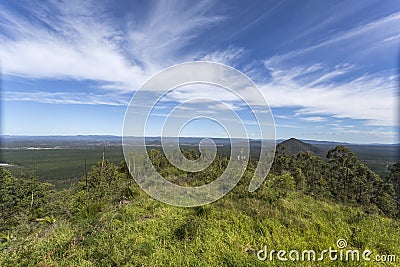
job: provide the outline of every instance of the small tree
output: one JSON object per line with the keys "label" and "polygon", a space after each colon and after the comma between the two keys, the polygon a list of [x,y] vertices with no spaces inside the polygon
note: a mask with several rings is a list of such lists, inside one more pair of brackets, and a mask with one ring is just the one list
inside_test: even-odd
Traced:
{"label": "small tree", "polygon": [[278,144],[276,148],[274,160],[272,166],[272,172],[276,175],[282,175],[285,171],[289,171],[290,170],[290,166],[292,162],[292,158],[290,154],[287,151],[285,146],[281,144]]}
{"label": "small tree", "polygon": [[334,195],[341,200],[346,201],[351,197],[350,188],[356,176],[356,171],[359,161],[355,155],[347,148],[343,146],[338,146],[328,151],[327,156],[328,162],[330,166],[330,176],[329,178],[331,190]]}
{"label": "small tree", "polygon": [[315,196],[321,196],[326,195],[327,190],[328,192],[327,183],[324,175],[326,172],[326,163],[319,157],[314,155],[309,151],[307,152],[301,152],[297,155],[296,160],[296,165],[300,172],[303,176],[305,181],[305,192],[310,193]]}

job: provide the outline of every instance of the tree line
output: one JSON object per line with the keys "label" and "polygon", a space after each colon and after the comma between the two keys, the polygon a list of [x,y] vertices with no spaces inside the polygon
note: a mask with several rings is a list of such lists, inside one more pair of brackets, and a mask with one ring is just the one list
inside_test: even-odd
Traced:
{"label": "tree line", "polygon": [[296,189],[313,196],[319,198],[323,197],[333,199],[345,203],[357,203],[369,209],[378,209],[388,216],[399,216],[400,212],[400,161],[392,165],[389,177],[381,177],[370,169],[362,162],[347,147],[341,146],[337,146],[327,152],[326,160],[314,155],[310,152],[301,152],[296,155],[290,155],[284,146],[280,144],[277,147],[273,164],[271,170],[272,174],[277,175],[288,173],[294,178],[296,185]]}

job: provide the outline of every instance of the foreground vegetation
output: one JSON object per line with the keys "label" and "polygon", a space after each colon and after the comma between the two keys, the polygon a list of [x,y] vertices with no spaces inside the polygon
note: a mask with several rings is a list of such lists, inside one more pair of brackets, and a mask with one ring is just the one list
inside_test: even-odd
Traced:
{"label": "foreground vegetation", "polygon": [[[400,262],[400,233],[399,208],[400,162],[394,165],[389,177],[378,177],[343,146],[328,151],[327,162],[309,153],[300,153],[296,156],[290,156],[281,145],[277,152],[271,173],[260,189],[252,193],[247,191],[249,181],[256,165],[255,161],[250,162],[247,171],[237,187],[222,199],[209,205],[193,208],[178,208],[161,203],[149,197],[138,187],[128,172],[124,161],[118,166],[103,159],[86,174],[76,186],[57,192],[53,186],[33,179],[16,178],[4,169],[0,169],[0,239],[0,266],[264,266],[271,263],[257,259],[257,252],[267,245],[269,249],[299,250],[311,249],[318,251],[336,247],[336,241],[342,238],[347,241],[349,249],[370,250],[375,255],[397,255],[397,262],[385,262],[386,266],[397,266]],[[189,184],[197,178],[210,179],[226,166],[227,158],[218,156],[206,173],[188,174],[182,184]],[[182,177],[180,173],[167,164],[159,151],[154,150],[150,153],[153,163],[164,171],[164,175]],[[289,266],[293,265],[314,266],[322,264],[313,261],[297,262],[274,260],[273,264],[279,266]],[[369,262],[330,262],[326,257],[323,265],[340,266],[370,266]],[[196,157],[194,151],[186,152],[187,158]]]}

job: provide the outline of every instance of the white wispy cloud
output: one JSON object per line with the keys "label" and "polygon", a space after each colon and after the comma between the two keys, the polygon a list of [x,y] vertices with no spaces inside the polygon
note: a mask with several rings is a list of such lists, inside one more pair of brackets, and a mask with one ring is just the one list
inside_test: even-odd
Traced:
{"label": "white wispy cloud", "polygon": [[346,41],[347,50],[350,50],[352,46],[356,47],[361,42],[369,44],[363,47],[366,49],[374,43],[383,43],[389,38],[397,38],[396,35],[400,33],[400,29],[398,26],[400,22],[400,12],[396,12],[389,15],[363,25],[360,25],[344,32],[339,32],[331,36],[325,40],[320,41],[310,46],[287,52],[283,54],[279,54],[269,58],[265,62],[265,66],[270,67],[281,64],[286,61],[304,54],[312,52],[318,49],[325,48],[341,42]]}
{"label": "white wispy cloud", "polygon": [[[355,129],[337,128],[333,128],[329,130],[325,130],[322,132],[314,132],[309,134],[314,135],[320,136],[323,135],[329,135],[340,136],[344,135],[357,137],[364,136],[374,137],[374,138],[369,140],[376,140],[375,138],[377,137],[382,137],[390,139],[395,139],[398,134],[397,132],[393,131],[387,131],[380,129],[369,129],[365,130],[361,129]],[[359,141],[357,142],[357,141],[353,143],[361,143],[363,143]]]}
{"label": "white wispy cloud", "polygon": [[400,33],[396,34],[395,34],[384,39],[383,42],[384,43],[396,41],[400,41]]}
{"label": "white wispy cloud", "polygon": [[[25,100],[48,103],[101,104],[118,105],[126,105],[126,99],[122,92],[130,92],[152,74],[167,66],[195,59],[208,60],[234,65],[239,60],[247,56],[248,50],[241,47],[229,46],[225,49],[183,53],[186,47],[201,34],[215,25],[226,21],[226,17],[215,13],[213,1],[184,2],[180,1],[159,1],[151,4],[150,11],[140,23],[128,18],[123,28],[114,18],[108,17],[105,8],[93,1],[82,1],[46,2],[24,2],[26,12],[30,14],[29,18],[13,11],[0,4],[0,55],[2,71],[7,74],[49,79],[93,80],[99,83],[99,89],[114,90],[120,93],[112,94],[99,93],[93,94],[60,92],[56,93],[43,92],[39,87],[37,92],[6,92],[2,99],[13,100]],[[338,78],[352,73],[358,65],[345,63],[331,67],[319,62],[307,62],[301,65],[290,65],[289,60],[323,48],[329,50],[330,46],[344,42],[349,50],[363,43],[366,50],[369,46],[389,43],[395,45],[400,33],[400,12],[396,12],[366,24],[357,26],[344,32],[337,32],[326,39],[316,41],[309,46],[271,57],[262,62],[262,66],[254,64],[245,71],[252,74],[269,72],[270,80],[260,82],[260,88],[272,107],[295,107],[304,120],[313,121],[322,121],[322,114],[334,117],[366,120],[366,125],[391,126],[399,124],[396,115],[398,106],[397,91],[397,82],[398,76],[386,73],[357,75],[345,82],[337,82]],[[218,93],[213,89],[203,89],[202,91],[192,90],[176,91],[170,94],[171,100],[182,101],[201,96],[227,101],[232,109],[241,109],[233,102],[238,100],[236,96],[225,92]],[[259,96],[244,88],[241,92],[247,102],[255,106],[260,103]],[[217,105],[209,110],[217,113]]]}
{"label": "white wispy cloud", "polygon": [[[365,120],[367,125],[386,126],[393,126],[398,125],[397,108],[399,104],[397,96],[397,75],[380,75],[368,74],[360,76],[348,82],[316,83],[309,83],[300,79],[296,79],[296,70],[287,69],[273,71],[273,79],[270,83],[262,85],[261,89],[272,107],[297,107],[298,114],[307,115],[319,115],[323,114],[332,116],[338,118],[360,119]],[[256,103],[257,99],[253,99],[253,103]],[[331,73],[328,69],[327,73]]]}
{"label": "white wispy cloud", "polygon": [[44,91],[30,92],[13,92],[7,91],[3,93],[1,99],[5,101],[29,101],[41,103],[60,104],[76,104],[99,105],[126,106],[129,101],[129,96],[114,93],[112,94],[98,94],[79,92],[48,92]]}
{"label": "white wispy cloud", "polygon": [[308,83],[307,86],[310,87],[315,86],[315,85],[324,83],[329,82],[333,79],[343,74],[345,74],[349,72],[354,66],[353,66],[346,64],[342,66],[335,66],[335,69],[326,73],[324,73],[316,79]]}
{"label": "white wispy cloud", "polygon": [[[348,64],[344,58],[341,64],[331,67],[327,64],[315,63],[315,58],[320,58],[320,53],[329,56],[331,48],[339,44],[345,45],[341,51],[350,57],[354,55],[354,49],[369,51],[372,47],[376,48],[383,47],[379,49],[383,54],[384,45],[390,42],[393,47],[400,33],[400,12],[395,12],[365,24],[356,26],[345,31],[335,33],[323,40],[302,48],[273,56],[264,61],[264,66],[270,71],[271,81],[265,83],[260,86],[272,107],[294,107],[298,114],[316,117],[320,115],[327,115],[337,118],[357,119],[364,120],[364,126],[395,126],[399,124],[397,113],[399,103],[398,98],[398,75],[391,71],[383,71],[376,73],[361,72],[357,64]],[[296,59],[307,59],[308,64],[297,65],[292,62]],[[252,100],[256,104],[256,99]]]}
{"label": "white wispy cloud", "polygon": [[292,117],[285,115],[276,115],[273,117],[277,118],[284,119],[291,119]]}
{"label": "white wispy cloud", "polygon": [[52,2],[47,1],[34,3],[25,2],[25,12],[31,14],[29,18],[13,11],[0,4],[0,29],[4,32],[0,36],[0,56],[3,72],[7,74],[26,76],[34,78],[57,79],[92,80],[104,83],[100,88],[127,91],[135,89],[147,78],[153,73],[167,66],[193,58],[193,54],[187,58],[177,53],[203,30],[223,20],[223,16],[211,15],[213,2],[203,1],[189,4],[178,1],[159,1],[155,3],[150,14],[145,21],[138,22],[127,21],[125,26],[107,15],[106,8],[94,1],[87,1],[83,3],[78,1]]}
{"label": "white wispy cloud", "polygon": [[182,49],[195,38],[214,25],[225,20],[224,16],[214,14],[212,9],[215,4],[211,1],[198,1],[194,2],[174,1],[158,1],[152,10],[149,17],[138,27],[135,25],[130,25],[130,29],[128,32],[128,48],[133,57],[139,60],[145,67],[153,72],[157,71],[163,68],[180,62],[191,61],[198,55],[194,54],[182,54]]}
{"label": "white wispy cloud", "polygon": [[203,56],[199,59],[202,60],[216,62],[222,63],[228,65],[234,66],[239,58],[244,57],[247,51],[243,48],[239,48],[229,47],[227,49],[214,51]]}
{"label": "white wispy cloud", "polygon": [[326,118],[319,116],[312,116],[310,117],[306,117],[298,118],[301,120],[313,122],[319,122],[326,121]]}
{"label": "white wispy cloud", "polygon": [[119,42],[121,33],[110,25],[105,17],[99,11],[99,7],[87,3],[83,5],[68,1],[67,3],[52,3],[48,2],[32,3],[27,3],[26,9],[33,15],[29,19],[2,6],[0,10],[0,15],[3,21],[1,25],[6,34],[0,35],[0,57],[2,61],[2,70],[7,74],[28,76],[34,78],[93,80],[121,84],[123,89],[137,85],[138,81],[143,80],[146,74],[143,70],[127,61],[120,51]]}

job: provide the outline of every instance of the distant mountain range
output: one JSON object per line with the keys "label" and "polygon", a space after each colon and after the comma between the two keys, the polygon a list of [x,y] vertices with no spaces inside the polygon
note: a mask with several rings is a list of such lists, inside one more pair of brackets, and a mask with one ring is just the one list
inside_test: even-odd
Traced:
{"label": "distant mountain range", "polygon": [[[8,135],[0,135],[1,146],[20,143],[51,144],[57,143],[59,145],[65,143],[79,144],[84,143],[91,145],[102,144],[108,144],[117,145],[122,143],[122,136],[104,135],[93,135],[55,136],[57,135],[49,136],[30,136]],[[287,145],[293,146],[293,153],[298,149],[305,149],[309,145],[322,145],[333,146],[342,145],[346,146],[351,145],[353,146],[358,144],[354,144],[343,142],[308,140],[301,140],[293,138],[287,139],[289,140],[281,139],[276,140],[276,143],[285,143]],[[180,137],[180,142],[183,144],[197,144],[204,138],[196,137]],[[161,137],[146,137],[146,143],[155,145],[161,143]],[[228,138],[211,138],[218,144],[230,144],[230,139]],[[399,146],[400,144],[360,144],[363,146]],[[260,140],[254,139],[250,139],[250,143],[253,145],[259,144]],[[137,141],[142,139],[136,137],[127,137],[127,140]],[[246,142],[246,140],[244,139],[233,138],[233,142]],[[311,152],[316,151],[315,148],[309,147]],[[166,140],[171,139],[171,137],[167,137]]]}

